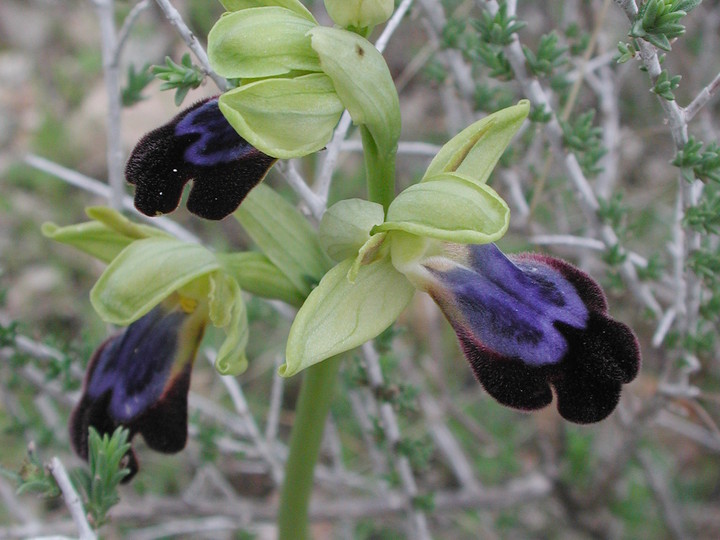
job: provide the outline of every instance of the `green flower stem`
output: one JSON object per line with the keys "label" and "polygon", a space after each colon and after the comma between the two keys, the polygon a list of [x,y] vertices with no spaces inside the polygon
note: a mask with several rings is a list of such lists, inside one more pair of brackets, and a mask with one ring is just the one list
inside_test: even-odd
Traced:
{"label": "green flower stem", "polygon": [[337,356],[326,360],[307,369],[302,384],[291,435],[278,516],[278,540],[304,540],[308,538],[308,514],[310,499],[313,487],[314,470],[319,454],[326,418],[329,411],[341,358]]}
{"label": "green flower stem", "polygon": [[[339,355],[307,368],[302,383],[292,430],[278,514],[278,540],[306,540],[308,536],[308,514],[313,485],[315,465],[319,454],[326,419],[332,401],[340,360]],[[369,200],[381,204],[386,213],[395,195],[395,160],[397,144],[392,148],[378,148],[376,141],[365,126],[360,126],[365,158]]]}
{"label": "green flower stem", "polygon": [[368,200],[382,204],[386,214],[390,204],[395,196],[395,163],[397,144],[391,149],[378,148],[374,138],[365,126],[361,126],[360,129],[365,160],[368,190]]}

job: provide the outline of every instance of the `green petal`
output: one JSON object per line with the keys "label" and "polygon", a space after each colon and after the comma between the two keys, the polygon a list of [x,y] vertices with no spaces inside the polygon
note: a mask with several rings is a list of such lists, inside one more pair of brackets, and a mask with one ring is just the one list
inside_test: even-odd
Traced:
{"label": "green petal", "polygon": [[280,300],[296,307],[301,307],[305,297],[279,269],[263,254],[259,252],[237,252],[239,253],[217,254],[218,258],[227,272],[237,281],[241,289],[251,294],[265,298]]}
{"label": "green petal", "polygon": [[307,32],[316,25],[309,19],[286,8],[273,6],[252,8],[225,13],[212,28],[208,35],[208,55],[211,66],[221,76],[231,78],[258,78],[275,76],[285,74],[295,70],[306,71],[320,71],[319,59],[311,47]]}
{"label": "green petal", "polygon": [[298,210],[268,186],[261,183],[251,191],[234,215],[260,249],[267,257],[287,278],[303,296],[307,296],[312,288],[331,266],[331,262],[320,246],[316,232]]}
{"label": "green petal", "polygon": [[529,112],[529,101],[521,100],[517,105],[500,110],[469,126],[444,145],[432,161],[426,171],[422,181],[430,180],[434,176],[446,173],[456,172],[479,183],[485,183],[511,140],[522,124]]}
{"label": "green petal", "polygon": [[394,322],[410,301],[415,290],[405,277],[394,269],[387,257],[375,263],[360,267],[355,283],[351,285],[346,276],[354,260],[348,259],[338,264],[324,276],[318,287],[314,289],[299,311],[291,327],[286,349],[286,363],[278,369],[282,376],[291,376],[308,367],[330,357],[353,348],[377,336]]}
{"label": "green petal", "polygon": [[374,226],[379,225],[384,222],[384,211],[382,205],[361,199],[348,199],[340,201],[329,208],[322,217],[318,230],[320,242],[324,249],[334,260],[339,261],[355,256],[360,248],[370,239],[370,232]]}
{"label": "green petal", "polygon": [[420,236],[464,244],[473,243],[481,244],[495,241],[504,235],[509,224],[509,208],[500,196],[489,186],[477,183],[458,174],[444,174],[427,181],[412,185],[401,193],[392,203],[388,211],[387,222],[375,228],[375,232],[399,230]]}
{"label": "green petal", "polygon": [[171,293],[199,278],[217,270],[220,266],[215,256],[209,251],[200,245],[167,238],[149,238],[133,242],[118,255],[106,269],[90,292],[91,303],[100,316],[106,321],[118,325],[127,325],[144,315]]}
{"label": "green petal", "polygon": [[248,341],[249,329],[245,304],[242,298],[240,287],[234,279],[221,272],[215,272],[210,277],[209,312],[210,318],[214,325],[221,328],[225,331],[226,337],[219,349],[215,363],[216,370],[223,375],[238,375],[246,370],[248,363],[245,350]]}
{"label": "green petal", "polygon": [[297,14],[302,16],[312,22],[316,23],[315,19],[312,15],[299,0],[219,0],[227,11],[237,11],[250,8],[258,7],[277,6],[285,8],[292,11]]}
{"label": "green petal", "polygon": [[373,44],[357,34],[341,29],[317,26],[309,32],[312,40],[312,47],[319,55],[322,69],[332,80],[338,95],[352,117],[354,123],[366,126],[372,136],[377,149],[394,154],[400,134],[401,122],[398,95],[385,60]]}
{"label": "green petal", "polygon": [[322,74],[311,74],[292,78],[266,79],[241,86],[222,95],[219,100],[219,106],[228,121],[242,137],[263,152],[273,157],[285,159],[307,155],[322,149],[329,141],[344,109],[329,78]]}

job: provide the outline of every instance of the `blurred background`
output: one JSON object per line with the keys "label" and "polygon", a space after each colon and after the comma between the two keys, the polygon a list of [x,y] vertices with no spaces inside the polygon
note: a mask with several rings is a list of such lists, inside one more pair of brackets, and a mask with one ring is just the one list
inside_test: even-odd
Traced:
{"label": "blurred background", "polygon": [[[454,333],[429,297],[418,294],[399,322],[375,342],[376,359],[361,351],[347,354],[327,430],[312,509],[314,537],[352,539],[441,538],[445,539],[504,538],[720,539],[720,346],[720,285],[720,191],[719,137],[720,1],[706,0],[681,20],[686,29],[667,52],[649,47],[642,58],[629,36],[628,2],[596,0],[497,3],[480,0],[414,0],[384,51],[400,95],[403,129],[398,165],[398,190],[418,180],[439,146],[474,120],[526,97],[533,102],[532,114],[490,180],[513,210],[510,233],[499,243],[504,251],[541,251],[571,260],[601,282],[609,296],[610,313],[636,330],[644,354],[641,375],[625,389],[619,409],[603,423],[580,427],[562,421],[553,407],[526,415],[500,406],[481,390],[458,348]],[[104,265],[41,236],[40,225],[48,220],[64,226],[85,220],[84,207],[108,201],[68,182],[72,172],[106,183],[108,100],[98,8],[89,0],[3,0],[0,4],[0,497],[0,539],[77,534],[69,513],[41,465],[57,455],[69,470],[86,465],[70,452],[66,426],[90,353],[112,332],[91,309],[88,293]],[[98,532],[105,538],[273,538],[278,486],[300,378],[277,378],[290,322],[283,311],[263,300],[248,297],[251,330],[248,372],[229,383],[219,377],[204,357],[198,359],[192,382],[190,440],[185,452],[171,456],[157,455],[135,440],[142,468]],[[179,61],[189,49],[155,2],[114,1],[116,31],[133,15],[117,66],[124,103],[117,139],[125,157],[143,134],[176,115],[175,94],[149,75],[149,66]],[[251,243],[234,219],[207,223],[189,215],[183,204],[171,218],[217,250],[248,249]],[[329,202],[365,194],[359,136],[351,129],[334,173]],[[176,0],[172,2],[201,43],[223,10],[218,1]],[[678,119],[700,145],[700,165],[677,161],[678,152],[691,153],[672,133]],[[692,118],[672,115],[668,102],[685,108],[706,88],[709,98]],[[322,152],[296,164],[311,186],[324,159]],[[184,98],[185,105],[219,92],[209,78]],[[303,208],[280,174],[272,170],[266,181]],[[305,2],[322,24],[331,24],[320,1]],[[382,367],[382,379],[368,377],[368,360]],[[593,208],[582,186],[589,186],[599,208]],[[646,71],[658,59],[664,75]]]}

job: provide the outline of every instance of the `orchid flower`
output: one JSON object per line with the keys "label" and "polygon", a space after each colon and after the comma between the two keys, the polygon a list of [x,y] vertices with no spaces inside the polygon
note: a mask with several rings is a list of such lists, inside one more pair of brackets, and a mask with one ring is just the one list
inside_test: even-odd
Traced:
{"label": "orchid flower", "polygon": [[[131,438],[139,432],[151,449],[166,453],[174,453],[184,449],[187,439],[188,397],[192,366],[207,323],[207,305],[202,305],[174,294],[141,318],[131,324],[122,332],[106,340],[96,351],[89,362],[81,398],[71,415],[70,424],[71,442],[76,453],[84,459],[88,459],[88,435],[90,426],[102,434],[112,432],[121,425],[129,429]],[[126,457],[130,473],[123,481],[128,482],[138,470],[138,459],[131,448]]]}
{"label": "orchid flower", "polygon": [[529,110],[525,101],[476,122],[446,144],[431,163],[422,180],[396,196],[385,215],[379,204],[356,199],[341,201],[329,209],[321,223],[320,236],[329,254],[339,261],[310,294],[291,326],[282,374],[288,377],[307,367],[373,339],[394,322],[418,290],[429,293],[451,323],[475,375],[491,396],[508,406],[526,410],[538,409],[551,403],[554,388],[560,415],[578,424],[599,421],[612,412],[619,399],[621,385],[630,382],[637,374],[641,356],[636,338],[627,326],[610,318],[602,289],[587,274],[559,259],[531,254],[507,257],[493,244],[507,231],[509,207],[485,182]]}

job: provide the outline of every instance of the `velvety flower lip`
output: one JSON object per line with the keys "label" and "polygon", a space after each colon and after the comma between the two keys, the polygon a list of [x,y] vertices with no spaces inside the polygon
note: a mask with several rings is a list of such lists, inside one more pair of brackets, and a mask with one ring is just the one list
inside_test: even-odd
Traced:
{"label": "velvety flower lip", "polygon": [[604,292],[592,278],[567,262],[538,254],[524,254],[507,257],[493,244],[467,246],[466,264],[449,267],[428,261],[425,266],[434,278],[427,289],[451,323],[458,336],[461,346],[476,376],[488,393],[501,403],[518,409],[533,410],[547,406],[553,400],[551,387],[555,389],[558,410],[565,419],[578,423],[598,422],[609,415],[618,403],[622,385],[634,379],[639,369],[640,353],[638,341],[629,327],[609,317]]}
{"label": "velvety flower lip", "polygon": [[187,205],[189,211],[203,218],[215,220],[223,219],[237,208],[249,191],[262,180],[276,160],[259,151],[242,138],[225,119],[218,106],[218,97],[201,101],[182,111],[166,124],[146,134],[135,146],[126,165],[125,174],[127,181],[136,186],[135,207],[145,215],[154,216],[171,212],[179,205],[184,185],[193,179],[193,185],[188,198]]}
{"label": "velvety flower lip", "polygon": [[[86,460],[88,456],[88,429],[93,426],[100,434],[111,433],[121,424],[130,430],[130,439],[137,433],[141,434],[150,448],[165,453],[174,453],[183,449],[187,440],[187,398],[193,361],[205,328],[205,319],[197,314],[187,313],[177,303],[171,310],[166,303],[160,305],[128,327],[121,333],[106,340],[95,352],[89,363],[81,399],[71,415],[70,424],[70,437],[75,452]],[[132,448],[128,453],[126,466],[132,471],[123,481],[129,481],[138,470],[138,460]]]}

